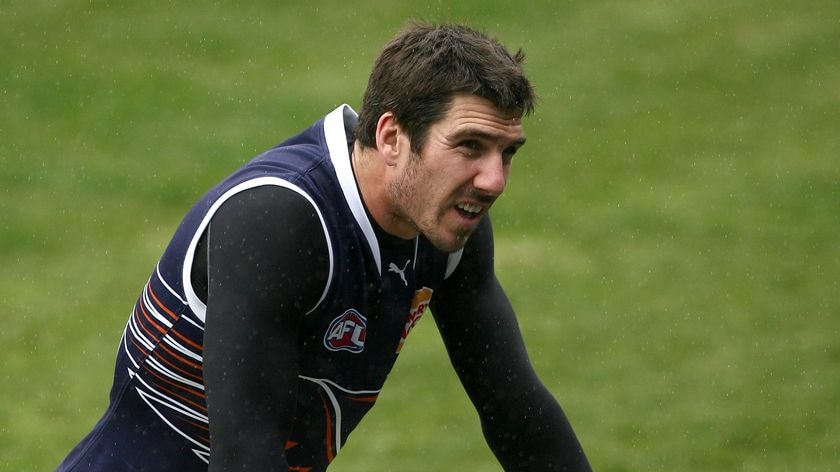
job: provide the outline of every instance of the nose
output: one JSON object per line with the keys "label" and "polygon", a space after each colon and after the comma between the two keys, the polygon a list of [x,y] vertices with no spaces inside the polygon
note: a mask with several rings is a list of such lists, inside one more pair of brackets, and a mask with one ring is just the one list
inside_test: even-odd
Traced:
{"label": "nose", "polygon": [[481,160],[478,171],[473,180],[473,185],[476,190],[495,197],[501,195],[505,188],[509,174],[509,166],[505,165],[500,155],[491,155]]}

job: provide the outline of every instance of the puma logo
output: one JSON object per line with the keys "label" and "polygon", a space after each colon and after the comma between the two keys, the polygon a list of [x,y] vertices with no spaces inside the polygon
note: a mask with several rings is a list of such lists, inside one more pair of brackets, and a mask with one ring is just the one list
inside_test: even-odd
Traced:
{"label": "puma logo", "polygon": [[388,272],[393,272],[399,275],[401,279],[407,287],[407,281],[405,275],[405,271],[407,267],[410,262],[410,259],[406,261],[406,262],[403,268],[401,269],[393,262],[389,263]]}

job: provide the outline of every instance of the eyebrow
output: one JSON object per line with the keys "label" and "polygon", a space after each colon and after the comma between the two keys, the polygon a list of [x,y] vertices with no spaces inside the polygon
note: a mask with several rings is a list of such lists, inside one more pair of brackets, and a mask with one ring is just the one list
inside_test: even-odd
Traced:
{"label": "eyebrow", "polygon": [[[468,138],[477,138],[489,141],[500,141],[500,134],[489,133],[473,128],[466,128],[455,133],[452,137],[453,141],[457,141]],[[517,147],[523,146],[526,142],[526,136],[521,136],[520,138],[514,140],[510,144]]]}

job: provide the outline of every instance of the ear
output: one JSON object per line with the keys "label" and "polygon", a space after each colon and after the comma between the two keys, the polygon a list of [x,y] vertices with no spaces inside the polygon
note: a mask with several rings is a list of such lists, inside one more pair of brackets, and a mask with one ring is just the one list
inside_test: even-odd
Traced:
{"label": "ear", "polygon": [[387,165],[395,166],[403,146],[409,145],[406,135],[404,133],[393,112],[385,112],[378,120],[376,131],[376,144],[378,152],[384,159]]}

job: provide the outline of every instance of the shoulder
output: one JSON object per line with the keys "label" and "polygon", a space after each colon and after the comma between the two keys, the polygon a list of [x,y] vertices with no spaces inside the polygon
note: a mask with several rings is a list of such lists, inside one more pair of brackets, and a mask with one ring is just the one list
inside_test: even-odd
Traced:
{"label": "shoulder", "polygon": [[314,285],[321,296],[332,272],[333,261],[328,232],[318,208],[308,195],[292,188],[274,185],[264,185],[247,189],[233,195],[222,204],[210,222],[208,242],[210,266],[257,284],[266,282],[287,284],[293,280],[299,289],[304,281]]}
{"label": "shoulder", "polygon": [[214,225],[224,224],[229,231],[244,227],[254,231],[269,232],[277,232],[284,234],[306,233],[308,231],[324,229],[320,209],[309,193],[299,187],[281,179],[257,179],[248,186],[230,195],[221,202],[218,210],[213,216],[212,221]]}

